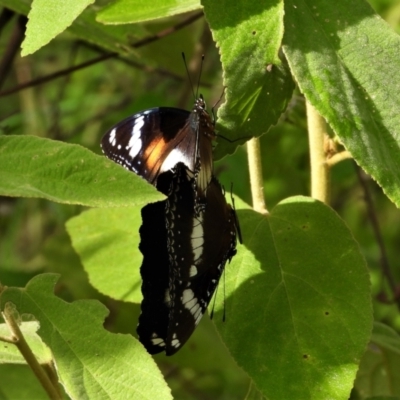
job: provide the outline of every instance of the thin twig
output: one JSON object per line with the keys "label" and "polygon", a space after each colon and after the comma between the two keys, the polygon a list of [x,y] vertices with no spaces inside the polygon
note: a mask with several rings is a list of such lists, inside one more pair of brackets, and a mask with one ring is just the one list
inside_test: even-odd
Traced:
{"label": "thin twig", "polygon": [[55,400],[62,400],[57,389],[53,385],[45,371],[39,363],[29,346],[24,337],[16,321],[13,316],[13,309],[10,304],[11,303],[6,303],[4,310],[2,313],[4,319],[11,332],[13,342],[20,352],[28,364],[47,393],[50,399]]}
{"label": "thin twig", "polygon": [[[78,65],[64,69],[55,73],[39,78],[33,80],[4,91],[0,93],[0,97],[3,97],[33,86],[39,85],[71,73],[112,58],[122,58],[117,52],[110,52]],[[203,15],[202,13],[198,13],[191,16],[183,21],[156,34],[146,37],[131,45],[132,48],[138,48],[153,42],[171,34],[183,28],[192,23]]]}
{"label": "thin twig", "polygon": [[15,57],[24,38],[25,31],[26,27],[27,17],[20,15],[17,20],[13,31],[10,39],[5,50],[2,58],[0,62],[0,88],[2,87],[11,69],[12,64]]}
{"label": "thin twig", "polygon": [[203,16],[203,12],[199,12],[199,13],[194,14],[179,23],[160,32],[156,34],[140,40],[132,45],[131,47],[136,48],[138,48],[153,42],[171,34],[189,25],[195,21]]}
{"label": "thin twig", "polygon": [[364,196],[365,201],[367,206],[367,214],[371,224],[380,252],[380,265],[383,275],[385,276],[392,293],[394,300],[400,310],[400,299],[397,295],[397,287],[396,282],[391,270],[387,256],[386,249],[382,236],[371,193],[365,175],[359,167],[355,163],[355,168],[358,179],[363,190]]}
{"label": "thin twig", "polygon": [[14,11],[11,10],[6,8],[3,8],[0,15],[0,34],[4,28],[13,17],[15,15]]}
{"label": "thin twig", "polygon": [[43,77],[31,80],[31,81],[18,85],[16,87],[0,92],[0,97],[4,97],[9,95],[31,87],[39,85],[55,79],[87,67],[108,59],[112,58],[117,56],[117,53],[107,53],[100,56],[73,67],[70,67],[65,69]]}
{"label": "thin twig", "polygon": [[264,214],[268,214],[268,211],[266,207],[264,195],[264,185],[262,171],[261,154],[259,138],[253,138],[247,142],[247,148],[249,168],[250,179],[252,198],[253,206],[254,210],[260,213]]}

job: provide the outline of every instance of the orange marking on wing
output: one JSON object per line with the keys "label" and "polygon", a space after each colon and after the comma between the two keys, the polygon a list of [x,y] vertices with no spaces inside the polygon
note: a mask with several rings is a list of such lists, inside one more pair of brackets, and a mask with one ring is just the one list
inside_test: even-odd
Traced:
{"label": "orange marking on wing", "polygon": [[144,159],[146,160],[146,164],[149,170],[153,170],[156,165],[159,164],[164,159],[163,154],[165,150],[166,143],[162,137],[158,139],[153,141],[147,148],[144,154]]}

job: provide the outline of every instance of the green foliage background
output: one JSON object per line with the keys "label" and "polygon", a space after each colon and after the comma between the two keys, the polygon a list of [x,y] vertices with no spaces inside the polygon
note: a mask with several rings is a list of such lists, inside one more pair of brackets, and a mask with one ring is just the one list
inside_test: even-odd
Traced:
{"label": "green foliage background", "polygon": [[[37,0],[32,7],[22,52],[28,57],[17,57],[2,90],[91,59],[106,51],[117,51],[126,61],[110,59],[36,87],[0,98],[0,222],[0,282],[9,287],[1,297],[1,308],[10,300],[21,314],[42,322],[34,330],[30,324],[26,333],[34,342],[39,337],[52,350],[65,391],[72,398],[191,398],[236,399],[244,398],[365,399],[383,395],[400,399],[400,367],[400,315],[380,270],[380,250],[368,220],[363,194],[351,159],[332,168],[332,209],[308,199],[310,175],[304,93],[324,117],[356,160],[374,178],[368,180],[395,282],[400,282],[398,263],[400,232],[398,166],[399,49],[400,3],[394,0],[376,0],[369,3],[393,28],[387,27],[364,1],[314,2],[203,2],[205,16],[187,27],[138,49],[130,45],[185,19],[179,12],[201,9],[198,2],[172,2],[170,7],[147,8],[150,2],[120,0],[113,3],[70,0],[68,13],[54,1]],[[205,317],[187,345],[175,357],[155,356],[156,365],[134,338],[140,299],[138,236],[141,206],[163,197],[141,179],[100,157],[99,139],[108,128],[132,113],[154,106],[192,107],[193,97],[180,54],[184,50],[195,83],[201,53],[205,54],[201,91],[210,105],[217,103],[225,86],[226,101],[218,112],[218,132],[227,137],[242,140],[233,145],[220,140],[215,150],[215,172],[226,188],[233,182],[245,242],[226,272],[226,305],[218,293],[215,324]],[[39,400],[46,396],[27,368],[0,344],[0,382],[0,394],[5,398],[24,398],[26,391]],[[272,215],[267,219],[248,209],[251,200],[245,147],[235,147],[248,136],[261,136],[261,140],[265,198]],[[30,9],[30,0],[0,0],[0,4],[26,16]],[[0,33],[0,50],[4,54],[15,25],[9,22]],[[372,295],[375,323],[370,345],[366,348],[371,329],[370,300]],[[42,18],[51,2],[55,11],[49,17]],[[340,25],[341,14],[349,14],[347,26]],[[222,323],[222,308],[226,306],[227,322]],[[366,275],[364,257],[371,275]],[[365,64],[370,54],[377,57]]]}

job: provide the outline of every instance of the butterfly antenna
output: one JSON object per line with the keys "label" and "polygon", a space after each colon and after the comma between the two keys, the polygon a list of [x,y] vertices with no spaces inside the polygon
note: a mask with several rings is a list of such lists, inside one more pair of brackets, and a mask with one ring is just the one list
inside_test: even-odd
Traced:
{"label": "butterfly antenna", "polygon": [[192,93],[195,99],[197,98],[197,93],[195,94],[192,80],[191,79],[188,68],[185,54],[186,53],[182,52],[182,56],[185,67],[190,84],[192,91]]}
{"label": "butterfly antenna", "polygon": [[198,95],[200,83],[202,72],[204,61],[204,55],[203,53],[201,60],[201,62],[199,74],[197,85],[196,93],[196,97],[197,99]]}

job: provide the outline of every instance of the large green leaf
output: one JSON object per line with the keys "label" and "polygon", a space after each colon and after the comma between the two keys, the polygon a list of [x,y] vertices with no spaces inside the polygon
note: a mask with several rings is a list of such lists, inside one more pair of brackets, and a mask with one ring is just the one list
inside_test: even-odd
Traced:
{"label": "large green leaf", "polygon": [[31,8],[28,17],[28,22],[24,41],[22,44],[22,57],[34,52],[45,45],[56,36],[70,26],[73,22],[83,11],[88,5],[93,3],[95,0],[71,0],[67,1],[51,0],[33,0]]}
{"label": "large green leaf", "polygon": [[62,203],[73,204],[79,204],[96,207],[111,207],[139,205],[162,198],[163,196],[144,180],[104,157],[96,155],[81,146],[32,136],[0,136],[0,194],[5,196],[38,197]]}
{"label": "large green leaf", "polygon": [[286,0],[285,5],[285,23],[284,50],[293,74],[306,98],[328,122],[360,166],[376,180],[388,196],[398,206],[400,206],[400,115],[398,111],[400,101],[400,83],[398,71],[400,70],[400,37],[363,0],[342,0],[334,1],[304,0],[300,1]]}
{"label": "large green leaf", "polygon": [[100,22],[108,24],[121,24],[134,23],[172,16],[174,15],[191,11],[201,8],[200,0],[154,0],[150,2],[145,0],[115,0],[99,12],[97,19]]}
{"label": "large green leaf", "polygon": [[335,212],[320,202],[304,197],[295,197],[286,200],[277,205],[269,216],[264,216],[250,210],[239,210],[238,215],[243,233],[244,245],[239,247],[239,253],[226,269],[226,322],[221,322],[224,305],[222,299],[217,300],[218,314],[214,317],[219,330],[229,350],[240,366],[248,373],[264,396],[270,399],[348,399],[360,360],[370,337],[372,325],[372,312],[369,279],[365,261],[351,233]]}
{"label": "large green leaf", "polygon": [[355,387],[360,395],[364,398],[371,396],[396,396],[400,399],[400,338],[399,334],[389,327],[379,322],[375,322],[372,337],[367,351],[362,359],[355,383]]}
{"label": "large green leaf", "polygon": [[52,291],[57,280],[57,275],[51,274],[42,274],[32,279],[24,289],[14,288],[7,288],[1,295],[1,310],[4,310],[5,304],[9,302],[15,305],[17,310],[21,314],[32,314],[40,323],[39,334],[44,342],[51,348],[60,380],[69,396],[74,399],[101,399],[120,398],[122,393],[125,398],[136,399],[149,398],[171,399],[170,391],[155,363],[136,339],[129,335],[115,334],[106,331],[103,327],[103,322],[109,311],[100,303],[93,300],[76,301],[72,303],[67,303],[54,295]]}
{"label": "large green leaf", "polygon": [[87,211],[68,221],[67,226],[68,233],[70,234],[73,246],[80,257],[83,265],[88,275],[90,283],[99,291],[115,299],[140,303],[142,297],[141,290],[140,266],[142,261],[142,256],[138,249],[139,243],[139,228],[142,222],[139,206],[129,208],[107,209],[95,209]]}
{"label": "large green leaf", "polygon": [[223,1],[203,0],[205,14],[210,26],[215,41],[220,49],[221,59],[224,72],[224,81],[226,102],[218,109],[217,133],[235,143],[220,139],[214,155],[216,160],[227,153],[232,153],[238,144],[253,136],[259,136],[268,131],[271,125],[275,124],[285,108],[291,96],[294,86],[288,68],[281,60],[278,54],[283,34],[283,2],[278,2],[271,0],[264,0],[256,2],[250,2],[246,0],[232,1]]}

